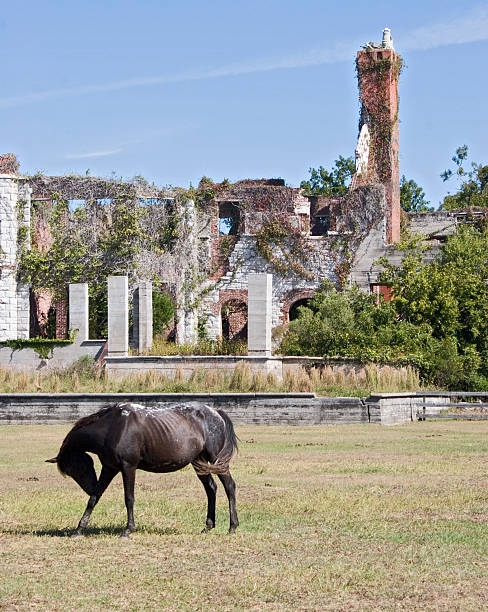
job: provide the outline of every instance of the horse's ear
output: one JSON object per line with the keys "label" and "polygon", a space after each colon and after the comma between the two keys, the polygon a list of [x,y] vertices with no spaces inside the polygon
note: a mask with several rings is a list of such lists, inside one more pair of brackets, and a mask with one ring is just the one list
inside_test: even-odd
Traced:
{"label": "horse's ear", "polygon": [[46,460],[45,461],[45,462],[52,463],[57,463],[58,459],[57,456]]}

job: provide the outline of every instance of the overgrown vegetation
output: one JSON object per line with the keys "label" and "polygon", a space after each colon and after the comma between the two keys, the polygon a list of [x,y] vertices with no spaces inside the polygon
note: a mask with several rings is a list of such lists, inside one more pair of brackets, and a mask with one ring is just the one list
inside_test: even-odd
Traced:
{"label": "overgrown vegetation", "polygon": [[392,289],[392,300],[387,302],[353,288],[340,292],[330,285],[324,285],[311,301],[308,308],[301,307],[299,318],[290,323],[289,331],[282,341],[282,350],[287,354],[330,356],[343,355],[354,357],[362,361],[408,363],[418,368],[424,382],[443,388],[474,390],[488,390],[488,259],[488,226],[464,225],[442,246],[437,257],[429,263],[424,263],[425,247],[419,237],[399,246],[405,251],[401,265],[397,267],[382,259],[383,271],[380,279]]}
{"label": "overgrown vegetation", "polygon": [[69,345],[74,342],[74,335],[67,339],[36,338],[4,340],[0,342],[0,347],[4,346],[16,351],[31,348],[39,355],[40,358],[45,360],[51,358],[53,353],[54,348]]}
{"label": "overgrown vegetation", "polygon": [[[90,300],[90,337],[106,337],[106,276],[113,274],[128,274],[131,285],[139,278],[148,278],[160,287],[162,271],[175,264],[177,256],[173,248],[181,223],[171,198],[166,193],[146,184],[138,177],[131,182],[87,177],[45,177],[41,176],[31,177],[30,182],[36,192],[49,194],[47,199],[33,200],[32,228],[20,225],[18,238],[19,256],[17,274],[19,281],[30,285],[35,294],[48,294],[53,301],[64,299],[67,283],[89,282]],[[81,196],[79,200],[66,200],[66,193]],[[60,191],[50,192],[57,186]],[[30,234],[31,241],[25,239]],[[47,333],[43,327],[40,332]]]}
{"label": "overgrown vegetation", "polygon": [[394,127],[398,119],[398,108],[394,109],[394,114],[392,118],[390,104],[388,98],[391,80],[397,81],[403,67],[403,59],[398,55],[394,55],[392,59],[388,58],[378,59],[370,52],[357,57],[356,67],[361,105],[361,114],[360,125],[367,123],[371,137],[369,154],[374,163],[369,165],[377,175],[376,179],[382,182],[389,181],[393,167],[399,163],[392,148],[394,134]]}

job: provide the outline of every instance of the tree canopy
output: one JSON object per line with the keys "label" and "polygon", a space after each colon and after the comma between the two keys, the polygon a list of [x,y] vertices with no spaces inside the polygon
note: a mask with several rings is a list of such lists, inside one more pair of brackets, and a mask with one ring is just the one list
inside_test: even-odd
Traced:
{"label": "tree canopy", "polygon": [[[344,157],[341,155],[335,161],[333,166],[330,171],[323,167],[309,169],[310,175],[309,180],[302,181],[300,186],[304,191],[306,195],[318,196],[322,195],[329,196],[334,196],[343,195],[347,193],[352,177],[356,171],[354,159],[351,157]],[[425,199],[425,194],[422,188],[412,179],[408,180],[403,175],[400,182],[400,200],[401,208],[407,212],[426,212],[434,209],[429,206],[430,202]]]}
{"label": "tree canopy", "polygon": [[341,155],[335,160],[334,165],[330,171],[321,166],[317,169],[313,168],[309,169],[310,175],[310,179],[306,181],[302,181],[300,186],[304,191],[306,195],[312,195],[316,196],[320,195],[331,196],[344,195],[347,191],[352,177],[355,172],[355,163],[352,157],[344,157]]}
{"label": "tree canopy", "polygon": [[429,206],[430,202],[425,199],[425,194],[422,188],[413,179],[407,180],[405,175],[402,175],[400,183],[400,205],[403,210],[409,213],[414,213],[425,212],[435,210]]}
{"label": "tree canopy", "polygon": [[452,210],[464,208],[481,207],[488,207],[488,165],[484,166],[475,162],[470,163],[471,170],[467,170],[464,166],[469,154],[469,150],[467,144],[457,148],[455,154],[452,158],[455,166],[454,169],[447,169],[440,175],[444,182],[454,179],[458,182],[458,191],[454,194],[448,194],[444,199],[440,207],[442,210]]}
{"label": "tree canopy", "polygon": [[378,301],[376,296],[365,294],[354,287],[341,293],[329,284],[323,285],[307,307],[299,308],[299,318],[291,322],[282,343],[283,353],[290,354],[328,356],[340,355],[354,357],[363,361],[395,361],[399,363],[409,363],[418,367],[424,380],[444,388],[480,390],[488,388],[488,226],[464,225],[442,245],[437,257],[425,264],[425,247],[418,238],[401,245],[405,253],[398,268],[384,260],[381,280],[392,289],[393,298],[390,302]]}

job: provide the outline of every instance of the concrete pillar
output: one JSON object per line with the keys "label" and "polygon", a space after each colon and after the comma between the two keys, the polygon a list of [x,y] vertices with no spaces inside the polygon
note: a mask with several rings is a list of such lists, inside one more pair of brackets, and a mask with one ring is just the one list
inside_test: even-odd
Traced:
{"label": "concrete pillar", "polygon": [[153,333],[152,289],[152,283],[149,281],[141,281],[134,293],[133,308],[133,316],[134,344],[137,346],[139,354],[152,347]]}
{"label": "concrete pillar", "polygon": [[272,314],[272,275],[264,273],[256,273],[248,275],[248,354],[251,355],[267,357],[271,357],[271,336]]}
{"label": "concrete pillar", "polygon": [[78,329],[74,342],[80,343],[89,339],[89,308],[88,287],[88,283],[78,283],[76,284],[69,284],[69,322],[68,326],[70,333]]}
{"label": "concrete pillar", "polygon": [[128,276],[108,276],[108,352],[109,356],[127,356],[128,348]]}
{"label": "concrete pillar", "polygon": [[17,338],[22,339],[28,339],[30,330],[30,289],[29,285],[17,284]]}

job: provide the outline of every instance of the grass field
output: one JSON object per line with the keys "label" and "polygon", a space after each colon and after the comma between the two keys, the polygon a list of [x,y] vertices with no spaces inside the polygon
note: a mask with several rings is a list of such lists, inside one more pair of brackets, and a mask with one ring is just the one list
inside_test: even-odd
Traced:
{"label": "grass field", "polygon": [[372,425],[308,427],[239,427],[240,451],[232,466],[238,489],[238,508],[241,525],[234,536],[227,535],[228,515],[222,486],[218,492],[217,528],[209,534],[199,534],[205,519],[205,492],[190,468],[167,476],[138,472],[136,488],[136,532],[128,542],[117,539],[125,522],[121,478],[116,478],[96,508],[86,538],[74,541],[67,537],[85,508],[86,496],[71,479],[63,478],[53,466],[42,461],[55,455],[68,426],[0,426],[0,610],[463,610],[488,610],[488,422],[426,422],[391,428]]}

